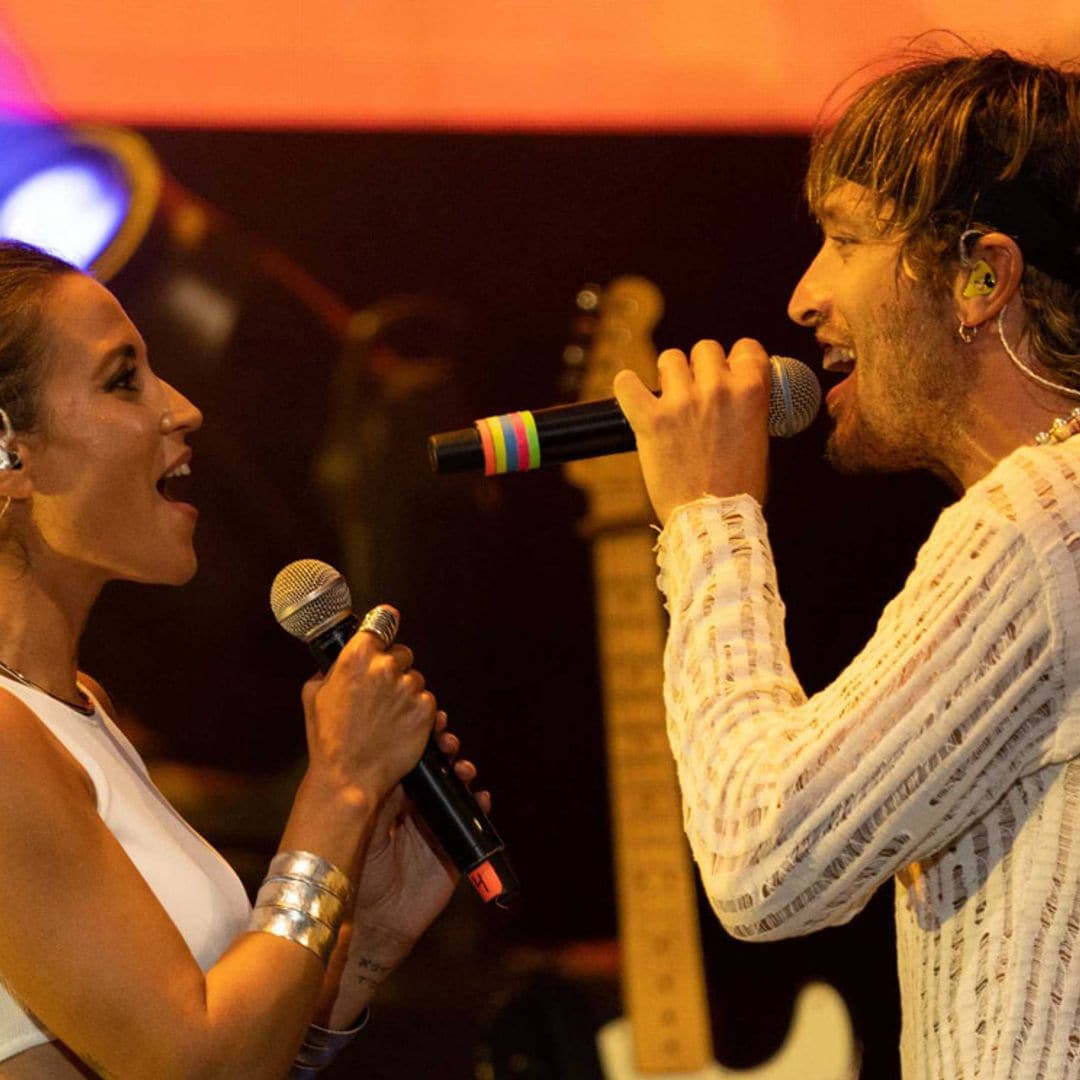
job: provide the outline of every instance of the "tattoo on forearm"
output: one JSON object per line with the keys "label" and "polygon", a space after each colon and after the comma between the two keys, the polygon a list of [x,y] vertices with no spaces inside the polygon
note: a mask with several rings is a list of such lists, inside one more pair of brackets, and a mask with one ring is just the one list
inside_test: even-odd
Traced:
{"label": "tattoo on forearm", "polygon": [[389,965],[382,964],[370,957],[363,956],[356,961],[356,981],[361,985],[370,984],[376,987],[380,984],[391,969]]}

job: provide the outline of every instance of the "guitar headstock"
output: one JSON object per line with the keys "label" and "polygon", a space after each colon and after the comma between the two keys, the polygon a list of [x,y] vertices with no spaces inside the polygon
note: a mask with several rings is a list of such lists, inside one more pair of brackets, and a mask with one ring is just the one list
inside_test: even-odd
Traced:
{"label": "guitar headstock", "polygon": [[[614,376],[625,367],[632,370],[648,385],[656,385],[656,351],[651,334],[663,312],[663,300],[659,289],[644,277],[622,276],[611,282],[600,294],[597,303],[595,290],[585,288],[579,296],[579,308],[584,300],[586,308],[582,318],[595,320],[590,339],[585,349],[579,397],[583,400],[611,398]],[[590,526],[592,530],[651,522],[652,514],[635,454],[622,454],[569,463],[565,470],[570,482],[584,490],[590,502]]]}

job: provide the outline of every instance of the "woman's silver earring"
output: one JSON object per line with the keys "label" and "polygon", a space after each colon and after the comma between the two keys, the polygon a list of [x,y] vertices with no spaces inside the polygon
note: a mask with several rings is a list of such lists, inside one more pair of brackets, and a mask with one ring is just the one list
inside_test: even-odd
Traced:
{"label": "woman's silver earring", "polygon": [[15,435],[6,410],[0,409],[0,426],[2,430],[0,434],[0,471],[15,470],[21,468],[21,463],[17,452],[10,447],[10,441]]}
{"label": "woman's silver earring", "polygon": [[962,343],[968,345],[974,342],[978,328],[977,326],[970,326],[966,324],[961,320],[957,330],[957,335]]}

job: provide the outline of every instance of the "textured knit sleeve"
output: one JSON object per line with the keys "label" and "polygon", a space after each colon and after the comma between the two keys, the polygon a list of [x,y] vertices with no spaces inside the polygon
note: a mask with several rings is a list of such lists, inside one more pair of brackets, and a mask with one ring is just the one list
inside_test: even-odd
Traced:
{"label": "textured knit sleeve", "polygon": [[881,883],[905,865],[938,852],[995,803],[1017,778],[1054,759],[1056,711],[1063,680],[1062,649],[1043,572],[1028,537],[987,497],[965,498],[942,515],[902,593],[886,608],[870,643],[829,688],[807,700],[790,666],[772,556],[759,506],[747,496],[691,503],[675,512],[659,542],[660,582],[672,621],[664,665],[668,728],[683,794],[686,830],[712,906],[730,933],[741,938],[781,938],[848,921]]}

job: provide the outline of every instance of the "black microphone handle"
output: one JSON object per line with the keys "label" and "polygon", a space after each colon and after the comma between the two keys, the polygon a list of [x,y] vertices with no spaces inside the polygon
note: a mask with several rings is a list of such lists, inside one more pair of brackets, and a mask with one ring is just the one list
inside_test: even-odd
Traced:
{"label": "black microphone handle", "polygon": [[[454,865],[466,875],[483,900],[494,900],[502,907],[519,890],[518,882],[505,854],[505,844],[432,736],[428,741],[420,761],[402,780],[403,787]],[[351,613],[308,642],[310,651],[324,675],[328,671],[346,644],[359,629],[359,619]]]}
{"label": "black microphone handle", "polygon": [[[636,450],[636,438],[630,425],[614,398],[532,410],[528,415],[535,426],[536,436],[543,446],[543,465],[566,463],[570,461]],[[487,460],[480,430],[475,426],[434,435],[427,439],[427,453],[432,470],[437,472],[484,471]],[[496,471],[521,471],[521,465]],[[506,419],[525,414],[505,414]],[[505,417],[491,418],[502,423]]]}

